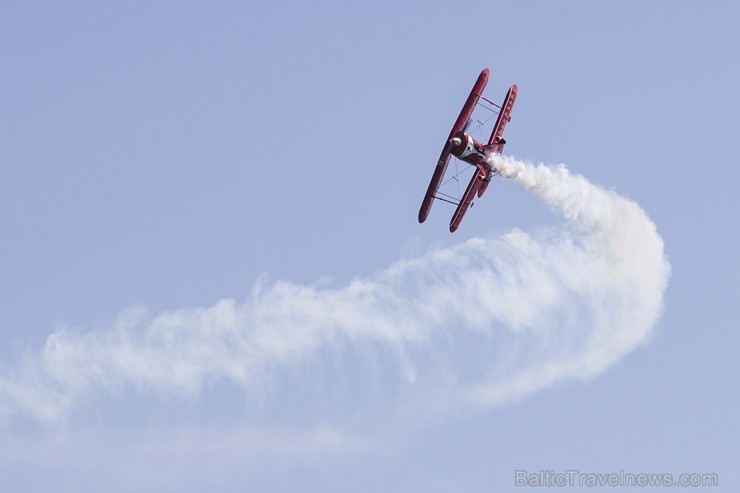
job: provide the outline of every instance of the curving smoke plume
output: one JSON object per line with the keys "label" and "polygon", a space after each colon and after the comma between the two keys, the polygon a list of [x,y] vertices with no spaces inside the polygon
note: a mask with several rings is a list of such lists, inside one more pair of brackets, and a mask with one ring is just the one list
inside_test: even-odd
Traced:
{"label": "curving smoke plume", "polygon": [[368,415],[379,413],[440,415],[466,408],[480,408],[508,402],[559,382],[593,377],[649,338],[660,311],[670,269],[657,228],[636,203],[569,173],[563,166],[534,165],[496,155],[491,161],[500,174],[533,191],[563,219],[556,228],[531,234],[516,230],[496,239],[479,238],[397,262],[375,276],[355,279],[344,287],[307,286],[286,282],[258,281],[246,301],[223,300],[208,308],[187,308],[152,316],[137,306],[122,313],[110,328],[83,333],[61,330],[49,336],[41,351],[0,372],[0,416],[31,416],[43,422],[61,421],[84,401],[133,391],[145,395],[197,396],[217,383],[244,390],[247,403],[296,402],[304,412],[356,414],[360,408]]}

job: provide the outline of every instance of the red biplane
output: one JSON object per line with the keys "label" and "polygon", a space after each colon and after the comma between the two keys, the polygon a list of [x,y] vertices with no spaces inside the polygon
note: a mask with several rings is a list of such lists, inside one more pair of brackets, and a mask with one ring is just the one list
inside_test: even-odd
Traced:
{"label": "red biplane", "polygon": [[[506,141],[502,137],[505,126],[510,120],[510,114],[517,95],[517,85],[512,85],[508,91],[501,107],[482,96],[483,91],[488,81],[489,69],[485,68],[480,74],[451,131],[438,161],[420,210],[418,218],[421,224],[426,220],[434,199],[438,199],[455,204],[457,208],[450,222],[450,232],[456,231],[467,209],[471,206],[476,195],[480,198],[487,188],[492,177],[496,172],[488,162],[489,155],[502,153]],[[460,201],[456,202],[445,196],[438,195],[438,191],[446,172],[451,155],[477,168]],[[471,123],[470,118],[476,106],[482,104],[481,99],[498,110],[498,116],[487,144],[479,142],[465,132]]]}

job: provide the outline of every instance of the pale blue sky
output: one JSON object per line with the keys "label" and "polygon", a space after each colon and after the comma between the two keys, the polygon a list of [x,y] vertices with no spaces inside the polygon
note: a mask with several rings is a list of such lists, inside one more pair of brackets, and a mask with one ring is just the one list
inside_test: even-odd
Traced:
{"label": "pale blue sky", "polygon": [[[561,164],[639,203],[658,227],[673,269],[663,312],[651,341],[588,382],[567,382],[503,406],[444,416],[411,427],[395,399],[373,399],[361,413],[352,405],[379,376],[358,375],[349,354],[319,368],[304,367],[315,391],[296,392],[301,367],[261,383],[262,398],[223,381],[185,398],[128,387],[111,392],[90,390],[61,423],[40,424],[29,416],[11,416],[0,429],[0,478],[15,491],[237,491],[513,491],[514,469],[580,469],[586,471],[717,472],[721,485],[709,491],[735,491],[738,486],[738,403],[737,251],[737,134],[740,130],[740,40],[736,2],[476,2],[385,5],[374,2],[126,2],[7,2],[0,6],[0,363],[3,375],[17,374],[60,327],[78,334],[109,330],[120,311],[141,304],[153,315],[186,307],[211,307],[222,298],[246,299],[260,275],[295,283],[337,286],[384,271],[392,262],[422,254],[432,245],[453,246],[473,237],[496,237],[516,227],[530,232],[557,222],[541,203],[513,183],[497,180],[452,236],[446,229],[453,208],[437,203],[425,225],[416,223],[417,211],[446,134],[481,68],[492,69],[486,96],[498,102],[513,82],[520,91],[506,134],[507,153],[534,161]],[[334,381],[332,401],[340,410],[321,407],[321,381]],[[334,437],[330,424],[351,432],[351,437]],[[265,445],[245,448],[238,433]],[[380,360],[379,375],[397,368]],[[289,383],[284,395],[269,385]],[[389,435],[375,444],[372,434]]]}

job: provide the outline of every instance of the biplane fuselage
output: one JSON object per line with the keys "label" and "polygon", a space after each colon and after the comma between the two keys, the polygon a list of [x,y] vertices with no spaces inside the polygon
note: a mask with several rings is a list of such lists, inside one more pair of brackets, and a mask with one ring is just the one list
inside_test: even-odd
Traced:
{"label": "biplane fuselage", "polygon": [[449,141],[450,147],[450,151],[452,155],[465,162],[474,166],[478,165],[480,161],[486,158],[486,153],[483,144],[474,139],[474,138],[463,132],[459,132]]}

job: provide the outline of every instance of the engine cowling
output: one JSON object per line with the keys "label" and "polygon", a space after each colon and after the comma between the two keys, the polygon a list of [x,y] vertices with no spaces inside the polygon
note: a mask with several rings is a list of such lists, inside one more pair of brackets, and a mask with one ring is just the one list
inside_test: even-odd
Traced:
{"label": "engine cowling", "polygon": [[458,158],[469,162],[473,162],[485,156],[483,145],[467,134],[462,132],[461,132],[450,139],[451,153]]}

